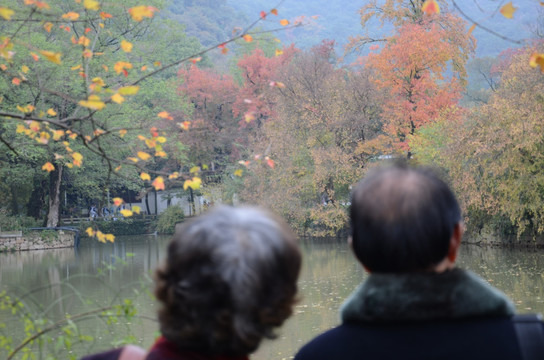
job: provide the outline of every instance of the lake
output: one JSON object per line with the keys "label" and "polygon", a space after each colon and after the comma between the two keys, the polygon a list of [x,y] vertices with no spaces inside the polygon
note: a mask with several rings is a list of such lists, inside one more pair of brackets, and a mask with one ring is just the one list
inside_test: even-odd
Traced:
{"label": "lake", "polygon": [[[150,292],[150,274],[164,257],[168,237],[156,236],[139,236],[135,237],[118,237],[114,244],[103,244],[91,239],[84,239],[78,249],[73,248],[0,254],[0,288],[22,297],[24,302],[33,313],[57,320],[68,314],[76,314],[118,303],[127,298],[134,302],[140,316],[127,323],[108,325],[106,319],[82,321],[77,324],[83,332],[92,336],[94,341],[77,345],[69,352],[58,346],[51,345],[38,356],[44,358],[47,353],[55,350],[57,359],[69,358],[69,353],[83,354],[111,347],[113,339],[121,339],[131,332],[135,336],[132,340],[147,348],[157,334],[157,324],[154,320],[156,308]],[[300,300],[295,309],[295,314],[278,333],[278,338],[273,341],[265,341],[257,352],[250,357],[255,360],[290,359],[300,346],[316,335],[339,323],[338,309],[342,302],[366,276],[350,252],[346,242],[330,240],[301,240],[303,255],[303,268],[299,284]],[[544,252],[538,251],[486,248],[469,245],[463,245],[458,260],[459,266],[473,271],[504,292],[515,302],[519,312],[544,312]],[[0,321],[16,324],[6,314],[0,313]],[[0,330],[5,333],[16,333],[22,336],[15,327]],[[62,335],[58,330],[54,336]]]}

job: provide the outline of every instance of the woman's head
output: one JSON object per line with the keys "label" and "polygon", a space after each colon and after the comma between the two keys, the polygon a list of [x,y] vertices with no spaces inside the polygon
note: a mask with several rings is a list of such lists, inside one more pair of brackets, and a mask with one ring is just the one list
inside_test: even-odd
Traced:
{"label": "woman's head", "polygon": [[182,348],[214,354],[245,355],[255,350],[263,337],[272,338],[274,328],[280,325],[291,314],[297,289],[296,283],[300,268],[301,256],[294,236],[282,221],[261,210],[253,208],[235,208],[222,206],[184,224],[176,233],[168,248],[166,261],[156,274],[157,284],[155,293],[162,306],[159,312],[159,319],[162,335]]}

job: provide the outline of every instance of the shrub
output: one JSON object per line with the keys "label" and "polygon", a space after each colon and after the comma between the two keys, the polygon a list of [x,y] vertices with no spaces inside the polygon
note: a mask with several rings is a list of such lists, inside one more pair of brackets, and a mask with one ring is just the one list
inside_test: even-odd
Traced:
{"label": "shrub", "polygon": [[6,211],[4,209],[0,209],[0,229],[3,231],[7,231],[22,230],[33,227],[38,227],[42,226],[40,220],[37,220],[32,217],[20,215],[12,216],[8,216]]}
{"label": "shrub", "polygon": [[157,231],[161,234],[173,234],[175,230],[175,224],[183,220],[184,218],[184,212],[180,206],[175,205],[167,208],[163,213],[159,215],[157,227]]}

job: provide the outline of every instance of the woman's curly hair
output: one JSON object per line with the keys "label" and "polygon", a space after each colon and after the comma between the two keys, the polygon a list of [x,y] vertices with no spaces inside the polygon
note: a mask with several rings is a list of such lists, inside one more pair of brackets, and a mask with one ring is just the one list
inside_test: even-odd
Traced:
{"label": "woman's curly hair", "polygon": [[282,221],[261,210],[253,208],[237,208],[222,206],[203,215],[181,226],[168,247],[166,261],[156,272],[156,284],[155,295],[162,304],[159,314],[160,329],[163,335],[183,349],[216,355],[245,355],[255,351],[262,338],[274,338],[273,328],[281,325],[291,314],[297,290],[297,280],[301,264],[301,256],[295,237]]}

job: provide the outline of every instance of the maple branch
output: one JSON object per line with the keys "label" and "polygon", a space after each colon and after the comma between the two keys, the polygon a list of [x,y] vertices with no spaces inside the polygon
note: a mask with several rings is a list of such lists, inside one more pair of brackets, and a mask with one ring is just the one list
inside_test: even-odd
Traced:
{"label": "maple branch", "polygon": [[515,40],[498,33],[474,20],[463,11],[461,9],[458,5],[455,0],[451,0],[454,7],[464,18],[470,22],[471,22],[476,26],[489,33],[504,40],[515,44],[519,44],[520,45],[524,43],[524,41],[520,40]]}
{"label": "maple branch", "polygon": [[[221,46],[231,43],[237,40],[242,39],[245,35],[250,34],[249,31],[257,24],[264,19],[264,17],[260,17],[252,23],[243,31],[239,34],[223,42],[209,47],[197,53],[181,59],[164,66],[149,73],[137,80],[131,83],[132,86],[137,84],[146,79],[154,75],[167,69],[188,61],[192,59],[197,58]],[[251,33],[252,34],[271,33],[281,31],[300,26],[303,24],[298,23],[291,26],[273,29],[269,30],[259,31]],[[281,0],[276,6],[277,7],[281,5],[285,0]],[[267,12],[266,15],[270,15]]]}
{"label": "maple branch", "polygon": [[0,142],[1,142],[8,147],[8,149],[14,153],[14,154],[18,156],[19,155],[17,151],[11,146],[7,140],[6,140],[0,135]]}

